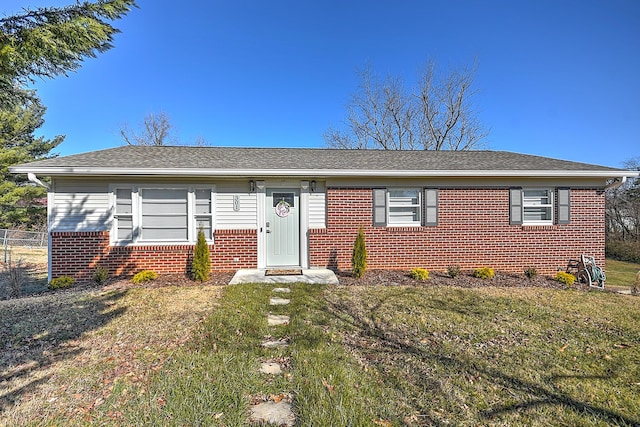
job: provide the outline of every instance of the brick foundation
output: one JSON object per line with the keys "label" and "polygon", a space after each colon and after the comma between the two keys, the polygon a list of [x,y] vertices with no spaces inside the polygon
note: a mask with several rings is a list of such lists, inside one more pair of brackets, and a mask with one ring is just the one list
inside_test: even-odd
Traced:
{"label": "brick foundation", "polygon": [[439,189],[438,225],[434,227],[372,227],[372,200],[371,189],[328,188],[327,193],[327,229],[310,229],[309,238],[310,265],[350,270],[353,245],[359,225],[364,227],[368,256],[368,269],[406,269],[420,267],[443,272],[449,265],[457,264],[466,269],[488,266],[500,271],[520,273],[527,267],[534,267],[542,274],[554,274],[558,268],[565,268],[569,259],[577,257],[583,253],[595,256],[598,265],[604,265],[604,193],[598,189],[571,189],[571,223],[563,225],[535,226],[509,225],[509,192],[507,188],[472,189],[458,188]]}
{"label": "brick foundation", "polygon": [[[150,269],[159,273],[189,273],[194,245],[115,246],[109,246],[109,232],[51,232],[51,257],[52,261],[51,272],[52,277],[67,275],[75,277],[79,282],[86,282],[91,280],[93,272],[97,266],[107,267],[111,276],[123,275],[128,276],[145,269]],[[255,230],[220,230],[215,233],[214,244],[209,246],[212,266],[212,270],[235,270],[241,268],[255,268],[257,264],[256,248],[257,242]]]}

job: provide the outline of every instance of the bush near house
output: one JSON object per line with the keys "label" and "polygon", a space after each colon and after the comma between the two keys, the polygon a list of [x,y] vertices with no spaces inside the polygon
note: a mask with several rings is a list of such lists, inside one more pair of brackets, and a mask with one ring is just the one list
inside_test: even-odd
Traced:
{"label": "bush near house", "polygon": [[410,277],[416,280],[423,281],[427,281],[429,278],[429,271],[425,269],[421,268],[415,268],[410,271]]}
{"label": "bush near house", "polygon": [[560,271],[555,276],[555,280],[568,286],[572,285],[576,282],[576,277],[572,274]]}
{"label": "bush near house", "polygon": [[158,275],[156,272],[149,270],[144,270],[139,272],[132,278],[132,282],[135,284],[139,284],[148,282],[157,279]]}
{"label": "bush near house", "polygon": [[359,278],[363,277],[365,273],[367,266],[367,251],[366,247],[364,231],[363,227],[360,227],[354,244],[353,254],[352,258],[353,270],[352,272],[354,277]]}
{"label": "bush near house", "polygon": [[197,242],[195,246],[194,251],[191,271],[192,277],[195,281],[203,282],[209,279],[211,267],[210,254],[209,248],[206,241],[203,230],[201,227],[198,233]]}
{"label": "bush near house", "polygon": [[483,267],[481,268],[475,269],[473,275],[477,278],[486,279],[490,279],[494,277],[495,276],[495,272],[492,268],[488,267]]}
{"label": "bush near house", "polygon": [[75,279],[73,277],[67,276],[59,276],[61,277],[54,278],[50,281],[48,285],[49,289],[55,290],[56,289],[62,289],[67,288],[71,286],[75,283]]}

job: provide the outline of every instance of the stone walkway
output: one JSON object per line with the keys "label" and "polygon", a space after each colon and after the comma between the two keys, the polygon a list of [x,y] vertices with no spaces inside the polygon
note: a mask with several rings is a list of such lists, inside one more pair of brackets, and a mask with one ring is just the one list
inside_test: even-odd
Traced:
{"label": "stone walkway", "polygon": [[[276,396],[270,396],[266,400],[251,406],[249,419],[251,423],[261,425],[267,423],[274,424],[280,426],[294,426],[296,419],[292,409],[292,395],[289,393],[283,393]],[[284,367],[275,359],[269,360],[261,363],[259,372],[265,375],[283,375]],[[277,349],[286,348],[289,344],[289,339],[285,338],[275,339],[269,336],[262,341],[262,347],[269,349]],[[276,315],[269,313],[267,317],[267,322],[270,327],[276,327],[289,324],[290,317],[286,315]],[[274,296],[270,298],[270,306],[285,306],[290,303],[290,299]],[[291,292],[290,288],[274,288],[272,291],[279,294],[288,294]]]}

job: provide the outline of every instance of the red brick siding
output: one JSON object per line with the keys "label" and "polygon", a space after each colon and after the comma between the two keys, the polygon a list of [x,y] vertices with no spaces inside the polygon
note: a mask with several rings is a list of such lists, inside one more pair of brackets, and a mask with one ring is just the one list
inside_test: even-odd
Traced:
{"label": "red brick siding", "polygon": [[[131,275],[146,268],[161,273],[185,273],[189,271],[194,245],[116,246],[109,246],[109,232],[103,232],[51,232],[51,256],[52,262],[51,271],[52,277],[70,275],[83,282],[90,281],[96,266],[108,267],[110,275]],[[240,268],[255,268],[257,264],[256,246],[257,242],[255,230],[220,230],[215,233],[214,244],[209,246],[212,266],[212,270],[234,270]]]}
{"label": "red brick siding", "polygon": [[489,266],[502,271],[521,273],[526,267],[535,266],[540,273],[551,274],[581,253],[594,255],[598,264],[604,264],[604,195],[598,189],[571,189],[571,223],[564,225],[536,226],[509,226],[509,192],[507,188],[457,188],[439,189],[438,227],[372,227],[372,189],[328,188],[327,193],[327,229],[310,230],[309,239],[310,266],[325,266],[341,269],[350,269],[353,244],[359,226],[364,226],[368,253],[368,267],[381,269],[422,267],[443,271],[451,264],[458,264],[465,269]]}

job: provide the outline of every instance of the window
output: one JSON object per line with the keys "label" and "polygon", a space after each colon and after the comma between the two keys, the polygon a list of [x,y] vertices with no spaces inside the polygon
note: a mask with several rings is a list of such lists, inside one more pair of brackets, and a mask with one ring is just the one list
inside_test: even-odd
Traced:
{"label": "window", "polygon": [[[538,225],[554,224],[554,189],[512,188],[510,191],[510,224]],[[570,220],[570,196],[568,188],[558,188],[558,217],[557,219],[559,224],[567,224]]]}
{"label": "window", "polygon": [[553,224],[553,194],[552,190],[546,189],[525,189],[522,191],[523,203],[523,224]]}
{"label": "window", "polygon": [[392,189],[388,191],[388,225],[420,225],[421,218],[420,213],[421,209],[420,196],[421,191],[418,189]]}
{"label": "window", "polygon": [[131,186],[127,188],[112,188],[114,212],[114,222],[112,236],[112,241],[121,243],[136,242],[194,242],[197,237],[198,230],[202,228],[208,241],[213,239],[213,191],[212,187],[204,188],[166,188],[148,187],[138,188]]}
{"label": "window", "polygon": [[424,225],[434,226],[437,225],[437,189],[424,189],[424,195],[425,205],[423,210],[422,202],[423,198],[423,190],[416,188],[405,188],[391,189],[382,188],[378,189],[373,189],[373,226],[418,226],[422,225],[423,219],[423,212],[426,216]]}
{"label": "window", "polygon": [[132,206],[132,193],[130,189],[117,189],[115,192],[115,213],[114,218],[115,222],[116,236],[117,240],[133,240],[133,222],[132,217],[133,213]]}
{"label": "window", "polygon": [[195,226],[195,237],[200,228],[202,228],[206,239],[211,240],[213,237],[212,233],[213,227],[212,212],[213,214],[212,205],[212,193],[211,189],[195,189],[195,216],[194,220]]}
{"label": "window", "polygon": [[187,190],[175,189],[142,189],[141,192],[141,240],[164,241],[188,241],[188,225]]}

